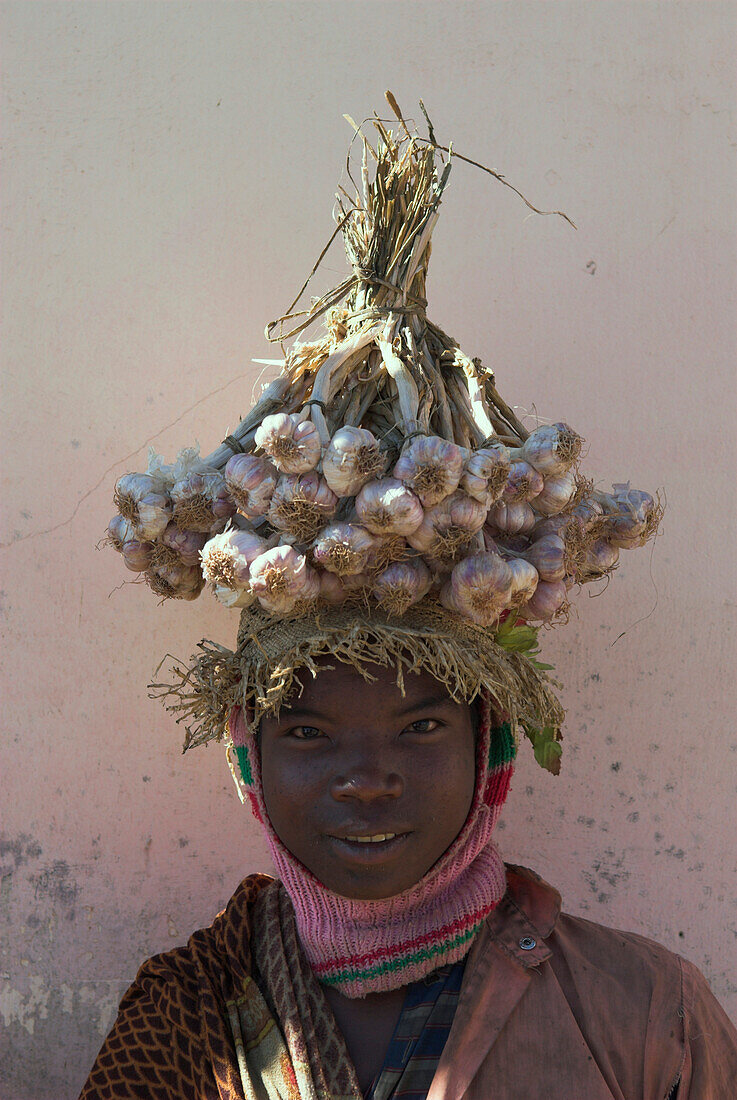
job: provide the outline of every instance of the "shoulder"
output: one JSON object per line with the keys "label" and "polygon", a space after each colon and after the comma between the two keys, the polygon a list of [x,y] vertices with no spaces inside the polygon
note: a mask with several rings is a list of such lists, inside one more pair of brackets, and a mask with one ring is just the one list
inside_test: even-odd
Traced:
{"label": "shoulder", "polygon": [[525,914],[552,948],[563,948],[572,955],[605,968],[625,965],[650,967],[677,975],[684,960],[655,941],[641,934],[612,928],[562,910],[561,894],[537,874],[526,867],[507,865],[507,893],[504,900],[507,905]]}
{"label": "shoulder", "polygon": [[626,1018],[645,1031],[662,1028],[670,1036],[675,1027],[683,1032],[686,1041],[707,1032],[723,1035],[734,1056],[737,1045],[737,1034],[700,970],[691,962],[652,939],[638,933],[616,929],[562,911],[560,894],[534,873],[525,868],[509,866],[507,902],[523,913],[540,932],[550,952],[549,965],[568,1002],[599,1014],[610,1023]]}
{"label": "shoulder", "polygon": [[121,1011],[129,1002],[148,1003],[155,1012],[166,1018],[172,1016],[180,1023],[187,1017],[187,1005],[194,1011],[203,986],[217,989],[226,999],[230,992],[229,987],[250,971],[250,928],[253,903],[263,889],[275,881],[266,875],[254,874],[243,880],[227,904],[210,925],[195,931],[185,944],[150,957],[140,967],[135,980],[121,1003]]}
{"label": "shoulder", "polygon": [[217,1089],[215,1063],[230,1073],[231,1041],[223,1022],[223,1005],[236,994],[250,968],[250,921],[253,902],[272,881],[267,876],[255,875],[243,880],[228,904],[209,927],[195,931],[186,944],[146,959],[120,1004],[117,1017],[92,1069],[79,1100],[100,1100],[101,1096],[122,1100],[145,1095],[150,1100],[187,1100],[194,1096],[212,1098],[225,1094]]}
{"label": "shoulder", "polygon": [[548,941],[553,951],[564,954],[570,966],[583,970],[590,968],[595,970],[600,979],[608,975],[619,981],[624,977],[635,982],[637,986],[657,984],[670,989],[680,999],[685,960],[678,955],[652,939],[637,933],[612,928],[562,911]]}

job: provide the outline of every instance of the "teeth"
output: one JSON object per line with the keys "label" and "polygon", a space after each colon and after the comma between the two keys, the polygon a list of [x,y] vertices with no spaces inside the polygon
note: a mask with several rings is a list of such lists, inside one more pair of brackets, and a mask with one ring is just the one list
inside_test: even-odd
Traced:
{"label": "teeth", "polygon": [[363,843],[376,843],[392,839],[398,834],[387,833],[365,836],[347,836],[345,840]]}

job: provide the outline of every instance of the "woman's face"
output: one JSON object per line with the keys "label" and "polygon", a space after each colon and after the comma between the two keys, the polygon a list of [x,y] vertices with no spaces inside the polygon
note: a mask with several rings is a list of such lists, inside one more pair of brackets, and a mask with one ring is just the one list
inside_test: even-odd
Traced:
{"label": "woman's face", "polygon": [[308,673],[300,675],[303,693],[280,711],[279,718],[265,717],[260,726],[261,771],[265,804],[272,826],[285,847],[329,889],[342,896],[364,900],[385,898],[401,893],[419,881],[456,838],[468,817],[475,786],[475,740],[470,707],[452,701],[443,685],[426,673],[406,675],[404,696],[396,685],[396,669],[371,666],[374,682],[366,682],[354,669],[341,663],[321,670],[315,679]]}

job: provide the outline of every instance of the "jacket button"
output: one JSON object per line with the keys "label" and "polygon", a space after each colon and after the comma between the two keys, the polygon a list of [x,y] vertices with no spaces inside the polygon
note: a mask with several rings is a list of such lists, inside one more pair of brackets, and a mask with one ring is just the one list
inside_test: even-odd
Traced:
{"label": "jacket button", "polygon": [[519,939],[519,947],[523,950],[527,951],[532,950],[536,947],[536,941],[533,937],[526,936]]}

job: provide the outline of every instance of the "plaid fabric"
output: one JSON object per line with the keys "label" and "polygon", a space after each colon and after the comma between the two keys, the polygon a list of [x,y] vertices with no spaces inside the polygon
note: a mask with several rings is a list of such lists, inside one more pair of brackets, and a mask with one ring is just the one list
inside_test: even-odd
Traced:
{"label": "plaid fabric", "polygon": [[467,956],[458,962],[439,968],[424,979],[408,987],[400,1017],[387,1051],[381,1072],[366,1096],[366,1100],[425,1100],[452,1025],[456,1010]]}

